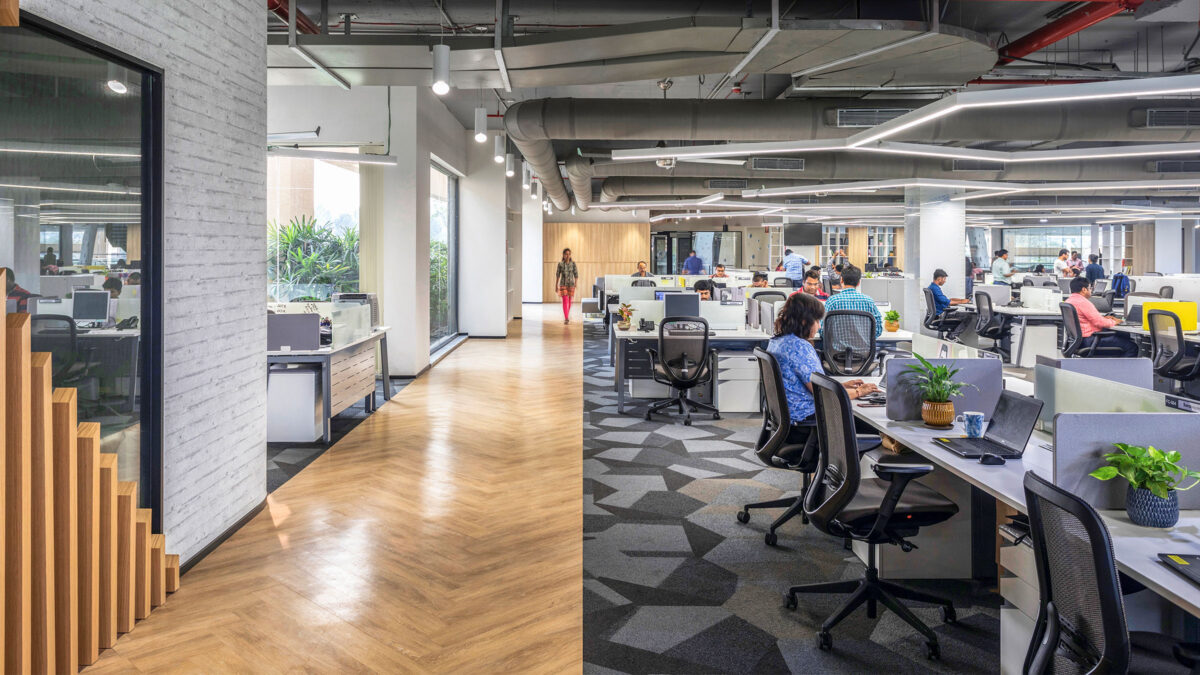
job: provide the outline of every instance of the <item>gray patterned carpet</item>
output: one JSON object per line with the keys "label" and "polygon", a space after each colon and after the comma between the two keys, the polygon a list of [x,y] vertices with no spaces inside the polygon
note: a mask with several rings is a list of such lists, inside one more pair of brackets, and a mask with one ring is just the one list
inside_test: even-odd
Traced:
{"label": "gray patterned carpet", "polygon": [[797,611],[783,608],[783,593],[791,584],[861,578],[864,566],[838,541],[795,519],[780,530],[778,547],[765,546],[762,535],[778,511],[756,511],[746,526],[734,520],[742,503],[773,499],[799,491],[799,475],[761,466],[752,450],[761,421],[749,415],[727,415],[718,421],[696,414],[691,427],[665,419],[645,422],[638,406],[618,416],[603,327],[593,322],[584,326],[584,629],[585,673],[820,673],[915,672],[993,673],[999,671],[997,599],[966,584],[940,582],[926,587],[954,595],[960,623],[942,626],[936,608],[910,605],[939,634],[941,662],[926,661],[922,638],[889,611],[871,621],[862,609],[835,628],[833,652],[818,650],[814,631],[845,600],[844,596],[801,596]]}

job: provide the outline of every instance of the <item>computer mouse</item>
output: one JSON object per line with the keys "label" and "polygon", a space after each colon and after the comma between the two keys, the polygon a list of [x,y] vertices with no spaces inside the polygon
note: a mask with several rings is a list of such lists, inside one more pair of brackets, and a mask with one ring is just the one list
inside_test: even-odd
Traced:
{"label": "computer mouse", "polygon": [[1003,465],[1007,462],[1004,457],[991,453],[985,453],[979,457],[979,463],[986,465]]}

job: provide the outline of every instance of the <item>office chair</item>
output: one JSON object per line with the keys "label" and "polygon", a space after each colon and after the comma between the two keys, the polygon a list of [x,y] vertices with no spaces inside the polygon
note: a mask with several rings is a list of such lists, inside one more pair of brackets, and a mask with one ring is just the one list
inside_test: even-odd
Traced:
{"label": "office chair", "polygon": [[1127,672],[1186,673],[1194,666],[1196,645],[1180,644],[1168,636],[1128,631],[1119,580],[1110,535],[1098,513],[1083,500],[1029,472],[1024,473],[1024,487],[1040,597],[1039,611],[1022,671],[1034,675],[1049,673],[1123,673]]}
{"label": "office chair", "polygon": [[975,296],[975,303],[978,313],[976,331],[979,336],[993,340],[993,350],[1007,358],[1008,354],[1002,343],[1008,332],[1007,322],[995,312],[991,296],[984,291],[976,291]]}
{"label": "office chair", "polygon": [[792,287],[792,280],[785,277],[777,277],[773,280],[772,285],[774,287]]}
{"label": "office chair", "polygon": [[685,416],[684,424],[691,426],[691,411],[704,410],[712,413],[713,419],[720,419],[719,410],[714,406],[689,399],[687,395],[689,390],[713,379],[716,359],[716,350],[709,348],[709,326],[707,320],[701,317],[666,317],[659,324],[658,349],[649,348],[654,381],[667,385],[678,392],[675,397],[658,401],[651,404],[645,415],[647,421],[652,420],[652,415],[672,405],[678,405],[679,413]]}
{"label": "office chair", "polygon": [[939,339],[945,339],[945,334],[954,330],[964,321],[965,317],[955,315],[950,311],[938,313],[936,309],[936,304],[932,290],[927,287],[922,289],[925,301],[926,311],[923,323],[925,328],[936,332]]}
{"label": "office chair", "polygon": [[37,352],[49,352],[52,356],[52,379],[54,386],[79,386],[89,375],[88,371],[91,360],[91,349],[80,348],[76,323],[71,317],[63,315],[40,314],[31,316],[31,350]]}
{"label": "office chair", "polygon": [[1164,273],[1154,272],[1146,272],[1145,271],[1144,276],[1153,277],[1162,277]]}
{"label": "office chair", "polygon": [[1150,310],[1147,314],[1150,333],[1152,363],[1155,373],[1165,378],[1182,382],[1192,381],[1200,375],[1200,358],[1193,354],[1189,355],[1187,349],[1179,317],[1173,313],[1163,310]]}
{"label": "office chair", "polygon": [[[1081,327],[1076,308],[1068,302],[1059,303],[1060,311],[1063,321],[1062,342],[1060,349],[1064,358],[1081,357],[1096,357],[1108,354],[1120,354],[1123,350],[1112,347],[1098,347],[1095,341],[1089,346],[1084,346]],[[1115,331],[1103,330],[1092,334],[1096,338],[1115,335]]]}
{"label": "office chair", "polygon": [[1107,314],[1113,312],[1111,301],[1108,297],[1101,295],[1094,294],[1088,299],[1101,314]]}
{"label": "office chair", "polygon": [[897,598],[940,605],[943,622],[952,623],[958,619],[950,600],[878,578],[875,546],[885,544],[899,545],[906,553],[914,547],[906,538],[915,536],[920,528],[940,523],[957,514],[958,508],[950,499],[913,480],[934,471],[933,464],[901,462],[896,460],[877,462],[873,468],[877,478],[862,477],[851,402],[845,389],[838,381],[817,372],[811,378],[816,407],[816,418],[820,452],[815,476],[804,500],[804,513],[818,530],[839,538],[867,542],[869,552],[866,572],[862,579],[818,583],[791,587],[786,594],[786,608],[797,608],[797,595],[803,593],[853,593],[846,603],[823,623],[818,634],[818,646],[824,650],[832,649],[831,630],[865,602],[869,618],[876,618],[877,603],[881,603],[926,637],[926,655],[933,660],[941,656],[936,634]]}
{"label": "office chair", "polygon": [[786,301],[788,294],[778,291],[760,291],[753,296],[753,300],[758,301],[768,301],[772,302],[779,301]]}
{"label": "office chair", "polygon": [[832,281],[831,277],[827,276],[823,276],[821,282],[824,293],[828,295],[832,296],[834,292],[832,286]]}
{"label": "office chair", "polygon": [[1034,284],[1033,279],[1029,277],[1025,277],[1022,282],[1022,286],[1027,286],[1031,287],[1035,285]]}
{"label": "office chair", "polygon": [[1040,285],[1040,286],[1045,287],[1059,288],[1065,292],[1069,293],[1069,282],[1065,287],[1065,291],[1063,284],[1059,283],[1059,280],[1053,279],[1042,279]]}
{"label": "office chair", "polygon": [[875,273],[879,271],[877,264],[873,263],[866,263],[864,267],[864,271],[867,272]]}
{"label": "office chair", "polygon": [[657,285],[655,281],[650,279],[640,278],[634,280],[630,286],[637,287],[656,287]]}
{"label": "office chair", "polygon": [[1173,299],[1174,290],[1173,286],[1165,285],[1159,288],[1158,294],[1160,298],[1167,299]]}
{"label": "office chair", "polygon": [[876,340],[876,321],[874,315],[868,312],[857,310],[834,310],[825,315],[822,329],[823,359],[829,374],[847,376],[857,376],[869,373],[874,364],[877,355]]}

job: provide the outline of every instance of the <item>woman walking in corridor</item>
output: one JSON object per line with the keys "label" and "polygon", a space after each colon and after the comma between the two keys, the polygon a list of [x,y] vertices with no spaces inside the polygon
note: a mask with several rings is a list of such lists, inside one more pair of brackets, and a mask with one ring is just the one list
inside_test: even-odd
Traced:
{"label": "woman walking in corridor", "polygon": [[572,258],[572,251],[567,247],[562,253],[562,258],[557,267],[556,274],[556,286],[558,295],[562,298],[562,302],[564,317],[564,324],[569,324],[571,306],[579,270]]}

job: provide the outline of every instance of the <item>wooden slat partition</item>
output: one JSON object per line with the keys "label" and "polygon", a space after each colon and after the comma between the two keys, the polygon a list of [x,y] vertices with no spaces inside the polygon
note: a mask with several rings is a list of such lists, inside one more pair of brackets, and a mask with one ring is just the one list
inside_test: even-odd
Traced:
{"label": "wooden slat partition", "polygon": [[564,248],[570,248],[579,272],[575,300],[591,296],[595,277],[607,274],[633,274],[638,260],[649,261],[650,247],[650,227],[648,222],[638,223],[546,223],[543,227],[543,302],[559,302],[554,285],[556,268]]}
{"label": "wooden slat partition", "polygon": [[151,607],[161,606],[166,600],[166,588],[165,581],[166,569],[165,536],[161,534],[152,534],[151,539]]}
{"label": "wooden slat partition", "polygon": [[78,462],[78,511],[79,637],[80,664],[87,665],[93,664],[99,655],[99,546],[99,438],[100,424],[88,422],[78,424],[77,458]]}
{"label": "wooden slat partition", "polygon": [[136,515],[135,555],[136,561],[136,598],[134,615],[139,621],[149,616],[151,609],[151,510],[139,508]]}
{"label": "wooden slat partition", "polygon": [[5,602],[5,673],[31,672],[32,621],[31,606],[32,581],[31,536],[31,429],[30,316],[26,314],[8,314],[6,318],[6,361],[5,484]]}
{"label": "wooden slat partition", "polygon": [[117,628],[119,633],[126,633],[132,631],[135,621],[136,591],[136,525],[137,482],[121,482],[118,486],[117,555]]}
{"label": "wooden slat partition", "polygon": [[52,412],[52,370],[51,355],[47,353],[34,353],[31,358],[31,506],[32,634],[31,665],[34,673],[55,673],[54,614],[54,506]]}
{"label": "wooden slat partition", "polygon": [[179,586],[180,561],[178,555],[166,555],[166,566],[167,570],[166,579],[166,592],[173,593],[177,591]]}
{"label": "wooden slat partition", "polygon": [[99,648],[104,649],[113,647],[117,639],[117,608],[116,604],[117,586],[117,515],[118,459],[116,454],[104,453],[100,455],[99,498],[99,602],[98,606],[99,620]]}
{"label": "wooden slat partition", "polygon": [[[7,522],[6,503],[6,481],[4,475],[6,462],[0,462],[0,522]],[[7,358],[2,358],[0,362],[0,404],[6,411],[8,408],[7,379],[5,375]],[[7,340],[7,331],[0,331],[0,348],[8,355]],[[0,663],[7,663],[7,656],[5,646],[6,640],[0,640]],[[0,554],[0,579],[8,578],[5,567],[5,555]],[[6,583],[0,583],[0,608],[6,607],[5,590]],[[0,635],[5,635],[6,612],[0,610]],[[5,437],[6,414],[0,416],[0,437]],[[6,273],[0,270],[0,282],[6,282]]]}
{"label": "wooden slat partition", "polygon": [[67,388],[54,389],[52,400],[54,465],[55,578],[55,622],[56,664],[60,672],[75,673],[79,668],[78,601],[78,490],[76,389]]}

